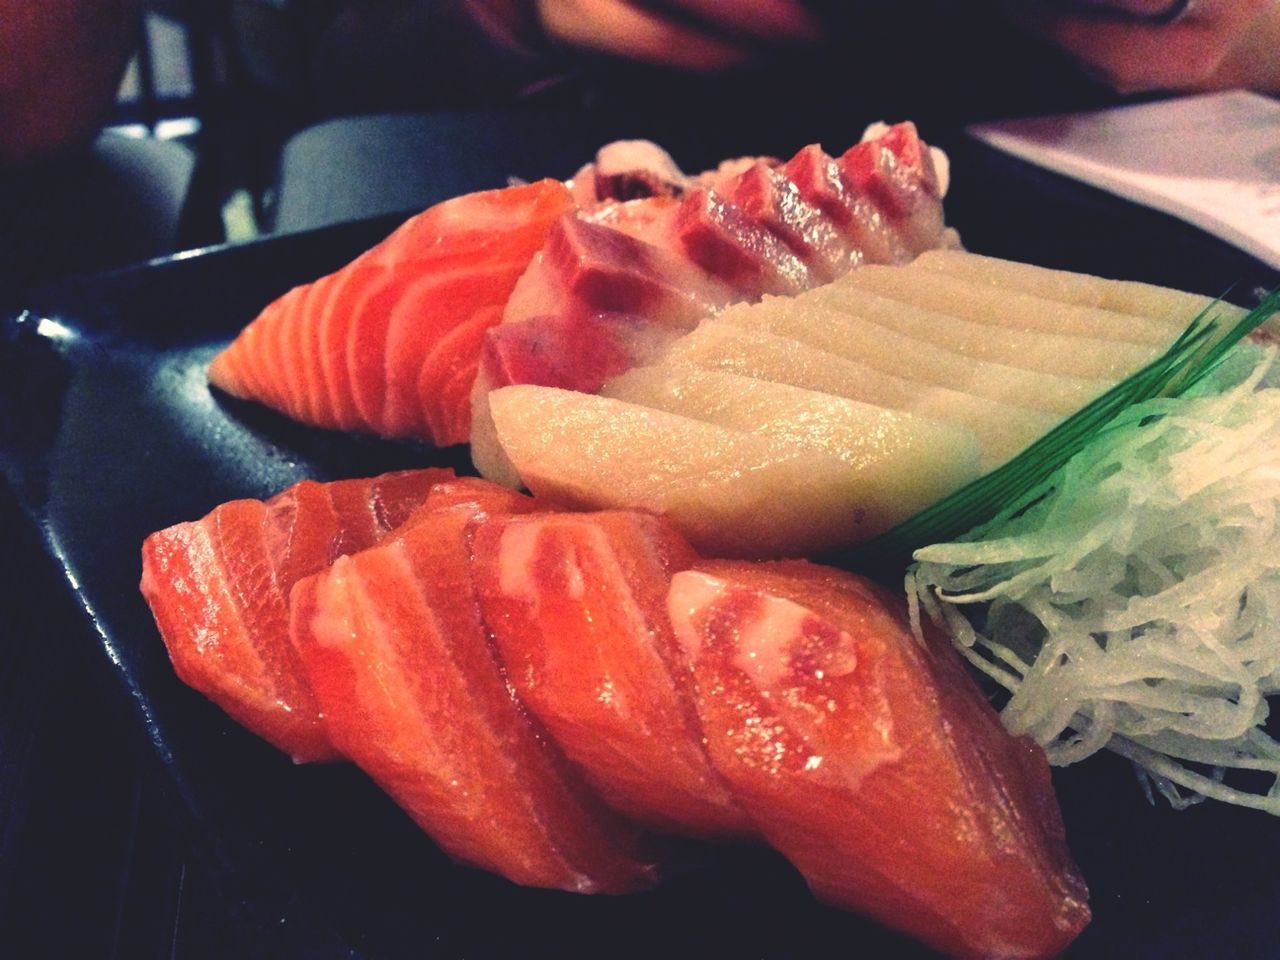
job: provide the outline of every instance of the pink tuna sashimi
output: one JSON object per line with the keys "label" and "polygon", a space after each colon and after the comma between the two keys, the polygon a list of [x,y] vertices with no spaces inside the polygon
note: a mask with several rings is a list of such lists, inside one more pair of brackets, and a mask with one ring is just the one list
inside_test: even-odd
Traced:
{"label": "pink tuna sashimi", "polygon": [[[472,531],[496,502],[484,507],[465,501],[414,518],[400,534],[377,547],[338,560],[327,572],[300,582],[294,590],[292,633],[335,743],[390,794],[439,845],[459,861],[496,872],[520,884],[584,892],[621,893],[645,888],[655,880],[652,862],[639,831],[603,807],[515,700],[488,640],[473,585]],[[507,493],[509,509],[521,508],[526,500]]]}
{"label": "pink tuna sashimi", "polygon": [[710,189],[698,188],[687,194],[681,203],[676,222],[676,232],[683,250],[692,261],[732,287],[738,300],[758,300],[766,293],[786,295],[797,293],[817,284],[817,280],[804,262],[781,240],[754,218]]}
{"label": "pink tuna sashimi", "polygon": [[370,547],[398,525],[425,499],[432,485],[454,477],[449,470],[429,469],[326,484],[304,481],[267,501],[241,500],[224,504],[199,521],[175,525],[151,535],[144,544],[141,590],[150,606],[179,677],[221,707],[230,716],[300,762],[334,759],[338,754],[324,731],[317,706],[288,640],[288,594],[294,583],[328,567],[335,557]]}
{"label": "pink tuna sashimi", "polygon": [[930,149],[919,138],[913,123],[901,123],[890,128],[881,136],[855,145],[837,160],[842,175],[851,187],[873,200],[904,240],[909,257],[941,245],[944,237],[943,211],[940,201],[940,185]]}
{"label": "pink tuna sashimi", "polygon": [[489,389],[511,384],[536,384],[586,392],[597,392],[607,380],[653,358],[678,335],[678,331],[633,314],[562,314],[534,317],[518,322],[501,324],[487,333],[479,366],[486,373]]}
{"label": "pink tuna sashimi", "polygon": [[698,556],[665,520],[636,511],[588,514],[553,514],[497,518],[479,528],[475,542],[481,609],[519,696],[612,807],[659,830],[699,836],[742,836],[755,832],[709,764],[688,689],[689,678],[668,623],[665,601],[672,573],[696,563]]}
{"label": "pink tuna sashimi", "polygon": [[[378,245],[339,271],[291,291],[273,303],[210,365],[210,382],[234,396],[262,402],[298,420],[324,427],[415,437],[443,445],[465,441],[469,431],[469,392],[479,353],[479,332],[495,322],[532,257],[542,247],[552,223],[576,205],[564,183],[545,179],[530,185],[472,194],[444,202],[411,219]],[[434,370],[436,389],[424,389],[421,380],[425,366]],[[450,337],[458,328],[476,327],[465,338]],[[444,348],[451,354],[443,359],[436,355]]]}
{"label": "pink tuna sashimi", "polygon": [[[796,293],[865,262],[903,263],[921,248],[946,242],[937,179],[930,154],[907,123],[834,161],[817,146],[805,148],[784,166],[753,159],[735,161],[713,175],[687,180],[683,197],[661,196],[605,204],[560,221],[518,284],[499,327],[489,329],[472,395],[472,457],[481,474],[508,485],[520,482],[497,441],[487,398],[489,390],[519,382],[592,391],[622,363],[646,362],[653,354],[633,348],[635,330],[689,327],[727,303],[760,299],[765,293]],[[643,318],[624,326],[581,319],[609,311]]]}
{"label": "pink tuna sashimi", "polygon": [[876,203],[853,185],[847,183],[836,160],[828,155],[818,145],[810,145],[798,152],[783,168],[784,175],[793,183],[804,200],[825,212],[860,253],[862,262],[891,264],[905,262],[911,258],[907,243],[891,221],[882,212]]}
{"label": "pink tuna sashimi", "polygon": [[712,310],[736,299],[733,290],[708,275],[679,252],[641,240],[631,233],[581,216],[564,216],[551,229],[545,246],[516,285],[503,318],[504,324],[547,314],[629,313],[643,315],[665,325],[687,329]]}
{"label": "pink tuna sashimi", "polygon": [[692,659],[697,704],[712,761],[767,840],[799,868],[819,898],[867,914],[959,957],[1051,957],[1062,951],[1088,921],[1087,891],[1069,857],[1044,755],[1034,743],[1008,735],[946,642],[933,637],[927,650],[910,633],[903,604],[860,578],[800,562],[766,564],[708,563],[674,575],[668,603],[675,633]]}
{"label": "pink tuna sashimi", "polygon": [[787,245],[790,250],[804,261],[816,279],[826,283],[859,264],[862,254],[825,211],[803,197],[797,185],[775,167],[763,162],[757,162],[721,189],[727,199]]}

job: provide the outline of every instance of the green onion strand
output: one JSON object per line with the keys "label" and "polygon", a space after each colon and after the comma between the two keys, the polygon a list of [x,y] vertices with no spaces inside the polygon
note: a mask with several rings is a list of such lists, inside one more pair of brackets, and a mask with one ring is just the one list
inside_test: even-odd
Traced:
{"label": "green onion strand", "polygon": [[1220,300],[1215,300],[1197,315],[1166,351],[1075,413],[1010,461],[836,560],[861,568],[898,569],[907,563],[915,550],[928,544],[950,541],[990,519],[1006,507],[1037,498],[1052,475],[1129,407],[1156,397],[1181,395],[1213,371],[1238,342],[1280,310],[1280,287],[1221,336],[1214,337],[1221,323],[1211,313]]}

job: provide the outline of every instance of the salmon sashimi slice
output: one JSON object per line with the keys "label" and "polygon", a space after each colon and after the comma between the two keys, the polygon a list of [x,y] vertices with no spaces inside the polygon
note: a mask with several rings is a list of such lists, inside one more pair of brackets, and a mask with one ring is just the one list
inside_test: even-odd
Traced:
{"label": "salmon sashimi slice", "polygon": [[299,762],[335,759],[339,756],[324,730],[317,707],[289,640],[288,593],[295,582],[326,568],[336,556],[369,547],[408,517],[434,484],[454,477],[450,470],[430,469],[388,474],[378,478],[321,484],[307,480],[266,501],[240,500],[224,504],[199,521],[178,524],[151,535],[144,543],[141,590],[150,606],[178,675],[242,724]]}
{"label": "salmon sashimi slice", "polygon": [[477,477],[458,477],[434,485],[425,499],[406,519],[404,525],[405,530],[445,508],[464,505],[469,506],[478,514],[501,517],[506,515],[531,513],[544,508],[535,498]]}
{"label": "salmon sashimi slice", "polygon": [[624,893],[652,885],[656,872],[639,830],[605,808],[538,728],[513,696],[482,622],[472,578],[472,529],[486,514],[483,507],[464,501],[414,517],[404,530],[378,547],[338,559],[328,571],[298,583],[293,596],[293,641],[304,661],[333,741],[384,789],[451,857],[527,885],[583,892]]}
{"label": "salmon sashimi slice", "polygon": [[500,324],[503,305],[491,304],[478,308],[465,320],[440,337],[435,348],[421,363],[415,388],[427,431],[443,444],[461,443],[469,440],[471,425],[471,392],[478,373],[478,365],[486,332]]}
{"label": "salmon sashimi slice", "polygon": [[820,899],[865,913],[957,957],[1050,957],[1062,951],[1088,921],[1087,892],[1068,854],[1045,759],[1033,742],[1009,736],[944,641],[921,646],[909,631],[905,609],[888,594],[854,576],[796,561],[770,564],[710,562],[674,575],[668,603],[675,633],[692,660],[696,701],[712,761],[767,840],[798,867]]}
{"label": "salmon sashimi slice", "polygon": [[478,528],[475,543],[481,608],[518,695],[611,806],[654,829],[696,836],[747,836],[755,831],[709,764],[688,687],[687,671],[668,622],[665,603],[672,572],[691,566],[699,557],[667,521],[646,513],[623,511],[588,514],[546,514],[496,518]]}
{"label": "salmon sashimi slice", "polygon": [[[481,265],[467,264],[455,270],[437,270],[424,274],[415,270],[391,311],[384,354],[385,387],[381,432],[393,436],[432,436],[440,446],[467,441],[469,414],[458,423],[458,411],[447,406],[445,399],[423,390],[420,382],[427,371],[437,388],[449,380],[454,369],[460,366],[474,379],[483,329],[498,323],[507,297],[495,302],[495,289],[505,290],[507,295],[529,262],[520,250],[521,257]],[[467,340],[459,342],[454,337],[462,329]]]}
{"label": "salmon sashimi slice", "polygon": [[[434,393],[421,389],[421,370],[453,329],[482,314],[487,324],[495,324],[519,277],[542,245],[553,222],[576,206],[565,184],[544,180],[533,184],[472,194],[444,202],[409,220],[377,246],[337,272],[288,293],[270,305],[210,366],[209,380],[230,395],[262,402],[295,419],[318,426],[415,437],[442,445],[465,441],[469,404],[458,404],[454,386],[447,410],[436,409]],[[468,351],[444,365],[448,378],[455,378],[458,367],[474,376],[479,351],[474,338],[449,347]]]}

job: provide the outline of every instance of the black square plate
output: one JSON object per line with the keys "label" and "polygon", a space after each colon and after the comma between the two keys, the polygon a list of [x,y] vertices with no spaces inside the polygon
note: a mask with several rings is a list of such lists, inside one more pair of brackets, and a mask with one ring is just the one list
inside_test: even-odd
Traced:
{"label": "black square plate", "polygon": [[[151,530],[201,516],[227,498],[266,496],[304,477],[331,480],[415,464],[467,465],[466,449],[442,450],[327,434],[210,394],[203,371],[209,358],[271,299],[290,286],[332,270],[391,230],[394,217],[242,246],[201,252],[45,291],[6,323],[0,343],[0,465],[102,645],[101,669],[118,677],[190,816],[200,855],[237,903],[265,957],[737,956],[746,957],[927,956],[920,947],[857,918],[818,906],[786,864],[765,851],[690,846],[674,874],[654,893],[610,900],[528,890],[450,863],[361,774],[346,766],[295,767],[178,683],[139,592],[140,543]],[[1095,920],[1071,952],[1080,957],[1269,957],[1280,951],[1280,823],[1262,814],[1208,804],[1180,813],[1146,802],[1126,765],[1106,755],[1056,775],[1070,839],[1092,891]],[[973,251],[1169,284],[1248,301],[1278,278],[1258,263],[1173,221],[956,140],[949,216]]]}

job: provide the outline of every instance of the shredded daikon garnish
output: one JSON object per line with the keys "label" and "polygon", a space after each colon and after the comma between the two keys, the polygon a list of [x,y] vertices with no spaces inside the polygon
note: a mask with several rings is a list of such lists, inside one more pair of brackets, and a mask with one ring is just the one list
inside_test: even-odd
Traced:
{"label": "shredded daikon garnish", "polygon": [[1073,763],[1105,747],[1128,758],[1151,785],[1178,807],[1209,797],[1280,814],[1280,743],[1265,730],[1269,696],[1280,690],[1280,389],[1263,383],[1275,354],[1269,354],[1244,381],[1222,393],[1149,400],[1124,412],[1044,486],[1027,507],[1025,499],[959,540],[918,549],[907,580],[922,613],[946,630],[969,661],[1012,693],[1001,714],[1009,730],[1034,737],[1058,766]]}

